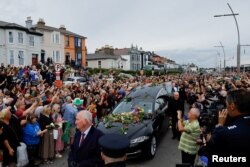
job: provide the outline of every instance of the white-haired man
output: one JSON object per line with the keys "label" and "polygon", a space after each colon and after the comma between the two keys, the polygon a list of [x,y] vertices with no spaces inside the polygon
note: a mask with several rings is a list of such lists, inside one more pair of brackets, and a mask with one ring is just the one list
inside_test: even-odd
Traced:
{"label": "white-haired man", "polygon": [[84,167],[89,166],[87,167],[101,166],[103,162],[102,161],[100,155],[100,150],[98,145],[98,141],[99,139],[103,134],[102,132],[92,126],[92,115],[89,111],[85,110],[84,110],[82,111],[81,111],[77,114],[75,123],[78,130],[75,135],[73,144],[71,146],[71,151],[69,155],[68,162],[69,167]]}
{"label": "white-haired man", "polygon": [[182,154],[182,163],[193,165],[194,165],[194,163],[198,148],[197,141],[197,140],[199,137],[201,132],[200,127],[198,120],[200,113],[199,109],[197,108],[191,108],[188,113],[188,120],[184,121],[182,119],[182,115],[181,111],[177,111],[178,115],[177,117],[178,119],[178,128],[180,132],[182,132],[179,144],[178,149],[180,149]]}

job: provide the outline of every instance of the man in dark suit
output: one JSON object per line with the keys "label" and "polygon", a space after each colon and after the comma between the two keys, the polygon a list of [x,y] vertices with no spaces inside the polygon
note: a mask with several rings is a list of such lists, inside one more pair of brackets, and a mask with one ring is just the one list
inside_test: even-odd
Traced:
{"label": "man in dark suit", "polygon": [[92,126],[92,115],[89,111],[85,110],[83,110],[78,113],[76,117],[76,123],[75,121],[76,126],[79,131],[76,132],[73,143],[71,146],[71,152],[69,153],[68,162],[69,167],[96,167],[101,166],[103,165],[103,161],[101,159],[100,149],[98,145],[98,141],[99,139],[103,134],[102,132]]}
{"label": "man in dark suit", "polygon": [[180,100],[180,96],[178,92],[174,92],[173,94],[173,98],[169,101],[167,112],[167,114],[171,117],[172,121],[172,131],[173,135],[172,139],[176,139],[176,137],[179,141],[181,134],[177,129],[177,123],[178,119],[177,116],[177,112],[178,110],[182,112],[182,116],[184,112],[184,102],[181,98]]}

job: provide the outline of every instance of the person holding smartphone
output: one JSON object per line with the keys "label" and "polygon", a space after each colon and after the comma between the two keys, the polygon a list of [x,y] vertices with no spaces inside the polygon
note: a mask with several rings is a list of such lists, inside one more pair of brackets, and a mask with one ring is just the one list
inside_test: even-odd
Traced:
{"label": "person holding smartphone", "polygon": [[[245,159],[246,162],[242,162],[242,166],[249,166],[250,162],[249,155],[250,151],[250,143],[249,145],[250,137],[250,92],[244,89],[235,89],[237,90],[232,90],[227,93],[226,103],[227,105],[226,109],[219,112],[218,123],[215,128],[211,135],[207,135],[207,146],[209,154],[208,158],[210,164],[208,165],[214,166],[218,165],[216,158],[225,157],[232,157],[236,160],[234,157],[236,157],[238,162],[240,156],[242,158],[241,161]],[[230,122],[226,124],[227,117],[230,117]],[[216,163],[214,165],[211,163]]]}

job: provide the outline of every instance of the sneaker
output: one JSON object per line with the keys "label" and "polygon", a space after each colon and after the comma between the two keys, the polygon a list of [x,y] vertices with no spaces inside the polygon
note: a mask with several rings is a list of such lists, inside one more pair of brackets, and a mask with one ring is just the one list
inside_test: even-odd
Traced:
{"label": "sneaker", "polygon": [[62,158],[62,155],[58,153],[54,156],[56,156],[56,158]]}

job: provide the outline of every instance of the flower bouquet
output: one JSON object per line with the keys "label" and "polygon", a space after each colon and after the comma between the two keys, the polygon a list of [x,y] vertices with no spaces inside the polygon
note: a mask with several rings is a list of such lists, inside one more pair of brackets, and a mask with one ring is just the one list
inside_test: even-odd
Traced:
{"label": "flower bouquet", "polygon": [[140,122],[142,122],[145,116],[145,113],[143,109],[139,107],[135,107],[135,109],[133,111],[129,112],[125,112],[118,114],[110,114],[106,116],[103,120],[103,121],[105,128],[108,128],[115,127],[114,124],[115,123],[122,123],[121,132],[126,135],[129,125],[134,125]]}

